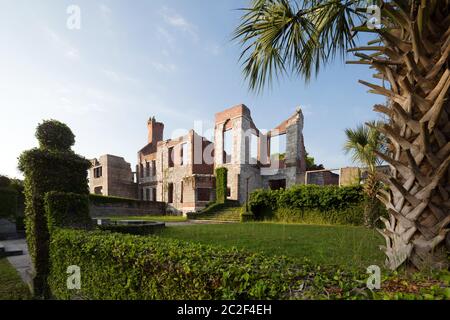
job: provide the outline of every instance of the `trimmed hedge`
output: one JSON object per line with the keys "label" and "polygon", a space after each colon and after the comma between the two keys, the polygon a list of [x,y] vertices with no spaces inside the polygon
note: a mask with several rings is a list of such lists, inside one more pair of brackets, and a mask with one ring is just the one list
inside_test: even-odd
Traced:
{"label": "trimmed hedge", "polygon": [[364,209],[362,204],[356,204],[344,209],[332,209],[325,211],[314,209],[300,209],[278,208],[274,211],[273,219],[280,222],[326,225],[353,225],[358,226],[363,225],[364,221],[363,214]]}
{"label": "trimmed hedge", "polygon": [[25,224],[28,247],[35,269],[35,274],[33,280],[33,290],[36,297],[46,298],[48,296],[47,277],[49,270],[49,233],[46,215],[44,198],[46,193],[51,191],[70,192],[87,195],[89,192],[87,176],[87,170],[91,165],[88,160],[74,153],[70,148],[73,143],[73,135],[67,126],[55,120],[49,120],[39,125],[36,131],[36,135],[39,141],[39,147],[23,152],[19,159],[19,169],[24,173],[25,179],[24,183],[25,205]]}
{"label": "trimmed hedge", "polygon": [[331,224],[351,224],[358,225],[362,223],[364,194],[360,186],[339,187],[335,186],[298,185],[289,189],[273,190],[260,189],[255,191],[250,195],[249,208],[257,220],[272,219],[290,222],[306,222],[316,220]]}
{"label": "trimmed hedge", "polygon": [[107,224],[105,225],[100,225],[99,224],[98,229],[105,231],[109,231],[117,233],[137,235],[148,235],[153,234],[161,230],[164,226],[158,225],[144,224],[146,225],[131,225],[111,224]]}
{"label": "trimmed hedge", "polygon": [[[314,266],[308,261],[295,261],[285,257],[270,257],[241,250],[209,246],[191,242],[155,237],[144,237],[96,231],[92,232],[57,228],[53,233],[50,245],[51,257],[51,270],[49,282],[53,297],[57,299],[146,299],[187,299],[191,300],[208,299],[276,299],[341,298],[359,293],[354,288],[359,286],[364,290],[366,275],[349,273],[330,268]],[[67,279],[66,268],[71,265],[78,265],[81,270],[81,290],[68,290],[66,285]]]}
{"label": "trimmed hedge", "polygon": [[94,194],[90,194],[89,197],[89,201],[94,204],[100,204],[98,205],[105,204],[111,204],[124,203],[132,205],[135,204],[142,202],[138,200],[126,198],[111,196],[106,196]]}
{"label": "trimmed hedge", "polygon": [[81,229],[87,229],[92,227],[92,221],[89,214],[89,199],[87,195],[83,195],[72,193],[50,192],[45,194],[45,206],[49,231],[51,232],[54,227],[67,227]]}
{"label": "trimmed hedge", "polygon": [[228,171],[226,167],[221,167],[216,169],[216,202],[219,203],[225,203],[227,198],[227,175]]}
{"label": "trimmed hedge", "polygon": [[18,195],[17,191],[8,187],[1,187],[0,190],[0,218],[15,218],[17,211]]}

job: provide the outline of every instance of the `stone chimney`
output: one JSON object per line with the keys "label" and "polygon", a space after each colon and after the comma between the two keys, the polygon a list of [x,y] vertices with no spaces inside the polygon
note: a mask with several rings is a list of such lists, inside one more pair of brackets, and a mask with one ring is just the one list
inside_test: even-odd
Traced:
{"label": "stone chimney", "polygon": [[156,143],[163,140],[164,124],[156,121],[155,117],[150,117],[147,124],[148,128],[148,143]]}

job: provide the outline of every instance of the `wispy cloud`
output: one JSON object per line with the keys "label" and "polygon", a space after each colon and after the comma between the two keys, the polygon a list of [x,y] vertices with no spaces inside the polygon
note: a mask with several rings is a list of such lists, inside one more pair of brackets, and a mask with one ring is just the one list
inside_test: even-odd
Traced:
{"label": "wispy cloud", "polygon": [[108,78],[112,81],[117,82],[127,82],[136,85],[140,83],[140,82],[137,78],[124,74],[122,74],[110,69],[102,69],[101,72]]}
{"label": "wispy cloud", "polygon": [[112,9],[106,5],[104,4],[100,4],[98,8],[99,8],[100,14],[101,19],[106,28],[108,33],[111,35],[113,35],[112,28],[113,23],[112,22]]}
{"label": "wispy cloud", "polygon": [[220,55],[222,51],[222,48],[217,44],[210,44],[212,45],[207,45],[205,48],[206,51],[211,54],[211,55],[216,56]]}
{"label": "wispy cloud", "polygon": [[168,31],[164,27],[158,26],[156,30],[157,39],[165,41],[169,46],[174,47],[175,43],[175,37]]}
{"label": "wispy cloud", "polygon": [[176,64],[170,63],[152,62],[151,65],[156,71],[165,72],[167,73],[174,72],[177,70]]}
{"label": "wispy cloud", "polygon": [[192,40],[197,41],[199,40],[199,37],[197,31],[198,28],[181,15],[177,13],[165,6],[159,11],[165,22],[171,26],[188,34],[191,36]]}
{"label": "wispy cloud", "polygon": [[80,58],[80,54],[78,49],[70,44],[70,43],[48,27],[44,27],[43,30],[44,30],[44,34],[48,40],[52,45],[53,46],[62,52],[66,58],[73,60],[79,60]]}

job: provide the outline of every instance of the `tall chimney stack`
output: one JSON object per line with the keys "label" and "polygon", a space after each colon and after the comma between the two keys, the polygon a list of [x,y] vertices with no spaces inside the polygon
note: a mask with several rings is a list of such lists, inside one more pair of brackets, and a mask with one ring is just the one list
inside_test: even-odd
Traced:
{"label": "tall chimney stack", "polygon": [[148,128],[148,143],[156,143],[163,140],[164,124],[156,121],[155,117],[150,117],[147,124]]}

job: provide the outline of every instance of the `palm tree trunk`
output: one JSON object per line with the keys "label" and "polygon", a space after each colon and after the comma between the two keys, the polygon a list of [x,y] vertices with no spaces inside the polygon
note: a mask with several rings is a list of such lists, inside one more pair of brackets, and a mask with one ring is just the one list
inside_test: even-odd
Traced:
{"label": "palm tree trunk", "polygon": [[376,216],[379,211],[378,207],[380,204],[378,198],[377,200],[377,196],[379,189],[379,184],[378,179],[374,171],[370,170],[368,173],[366,181],[365,181],[363,189],[366,196],[365,206],[364,211],[364,225],[370,228],[373,228],[376,221],[379,217]]}
{"label": "palm tree trunk", "polygon": [[[388,137],[391,145],[389,154],[377,154],[384,160],[390,164],[392,169],[391,175],[379,174],[380,178],[391,189],[387,192],[381,191],[379,198],[387,207],[389,214],[389,219],[382,218],[385,225],[385,230],[379,230],[386,240],[386,244],[383,248],[387,256],[387,265],[392,269],[396,269],[406,261],[419,269],[449,267],[445,242],[450,221],[450,120],[450,106],[448,98],[450,83],[449,55],[450,51],[450,17],[447,1],[411,1],[409,5],[401,5],[384,4],[382,8],[383,24],[397,26],[390,29],[379,30],[383,45],[371,45],[355,49],[354,51],[374,51],[372,55],[355,53],[361,60],[353,63],[369,64],[379,72],[374,76],[390,83],[390,89],[359,80],[361,83],[371,88],[370,92],[386,96],[390,102],[388,106],[375,105],[374,110],[385,114],[391,120],[379,130]],[[423,22],[425,16],[430,18]]]}

